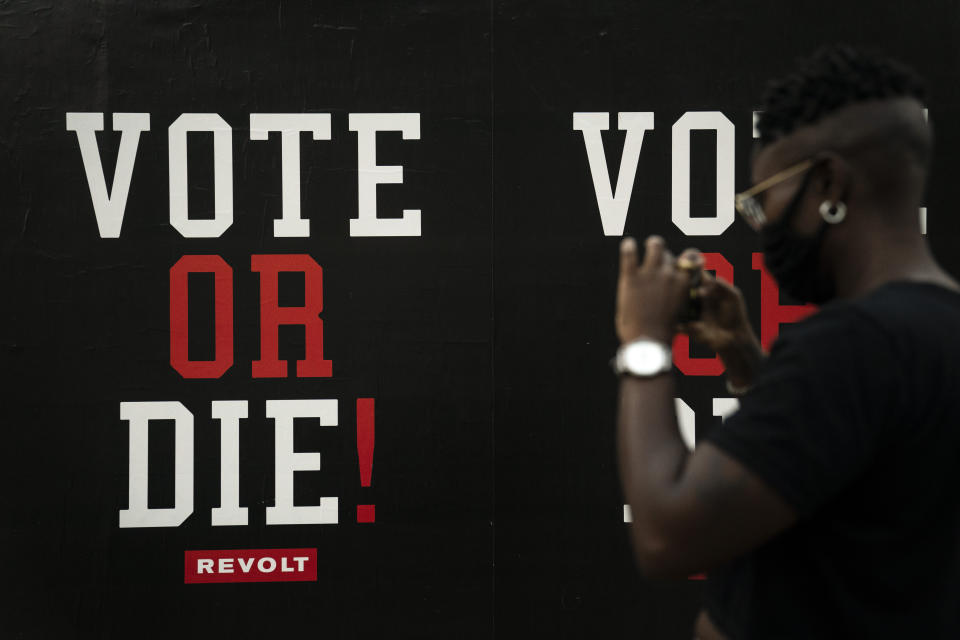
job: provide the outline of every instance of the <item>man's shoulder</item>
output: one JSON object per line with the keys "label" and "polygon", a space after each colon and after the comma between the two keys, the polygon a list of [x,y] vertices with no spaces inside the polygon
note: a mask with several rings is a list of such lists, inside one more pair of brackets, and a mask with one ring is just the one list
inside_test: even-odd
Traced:
{"label": "man's shoulder", "polygon": [[857,316],[867,321],[888,336],[891,341],[901,347],[919,348],[925,343],[934,348],[960,348],[960,336],[954,331],[960,320],[960,291],[931,282],[895,281],[881,286],[862,297],[851,301],[849,305]]}
{"label": "man's shoulder", "polygon": [[800,322],[783,326],[780,335],[771,348],[771,360],[776,363],[792,361],[817,364],[819,369],[834,367],[845,369],[854,368],[871,378],[881,372],[875,369],[904,366],[923,367],[925,363],[947,359],[960,360],[960,334],[955,330],[960,324],[960,292],[930,283],[898,281],[886,284],[859,298],[833,301]]}
{"label": "man's shoulder", "polygon": [[852,305],[864,312],[880,318],[887,318],[894,320],[918,321],[924,319],[923,311],[933,309],[943,312],[951,312],[960,314],[960,291],[937,283],[924,281],[893,281],[878,287],[862,297],[850,301]]}
{"label": "man's shoulder", "polygon": [[831,344],[840,342],[845,344],[884,341],[889,337],[888,323],[884,322],[884,310],[873,303],[865,304],[866,300],[839,300],[828,303],[809,316],[798,322],[782,326],[779,336],[773,346],[773,352],[789,348],[810,349],[829,348]]}
{"label": "man's shoulder", "polygon": [[864,341],[896,343],[905,333],[935,331],[950,322],[949,316],[954,315],[960,321],[960,292],[934,283],[922,282],[896,281],[885,284],[858,298],[833,301],[825,305],[815,313],[801,321],[784,328],[783,336],[792,341],[824,340],[832,337],[860,342]]}

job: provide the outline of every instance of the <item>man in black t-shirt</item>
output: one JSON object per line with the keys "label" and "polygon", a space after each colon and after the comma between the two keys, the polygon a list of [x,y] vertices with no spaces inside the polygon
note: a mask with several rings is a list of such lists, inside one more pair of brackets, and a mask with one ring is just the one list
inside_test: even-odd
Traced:
{"label": "man in black t-shirt", "polygon": [[[911,70],[877,55],[839,46],[821,49],[795,74],[770,86],[757,127],[761,139],[751,162],[755,186],[737,197],[736,208],[761,236],[766,264],[782,290],[799,301],[823,305],[815,315],[785,329],[766,356],[750,326],[741,292],[704,272],[696,291],[702,302],[700,320],[676,325],[703,256],[691,249],[675,259],[658,236],[647,239],[641,263],[633,238],[622,241],[615,327],[622,345],[614,362],[621,375],[618,426],[619,467],[623,489],[633,513],[631,535],[638,565],[649,576],[679,576],[708,570],[705,607],[697,622],[696,637],[736,640],[790,638],[960,638],[960,300],[960,285],[934,261],[921,232],[918,216],[933,140],[922,106],[923,87]],[[669,345],[677,329],[714,348],[725,362],[730,390],[743,392],[739,410],[687,451],[677,429]]]}

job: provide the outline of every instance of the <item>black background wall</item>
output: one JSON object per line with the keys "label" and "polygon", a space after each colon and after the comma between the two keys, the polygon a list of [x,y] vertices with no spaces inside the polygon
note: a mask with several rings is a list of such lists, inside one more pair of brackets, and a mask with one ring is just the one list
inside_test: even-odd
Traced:
{"label": "black background wall", "polygon": [[[767,78],[781,75],[822,42],[874,45],[917,68],[928,81],[937,148],[927,199],[929,242],[948,270],[960,274],[955,196],[960,8],[956,3],[583,2],[78,2],[40,3],[0,1],[0,247],[3,438],[0,442],[0,526],[5,584],[0,613],[5,637],[285,637],[306,633],[335,638],[689,637],[703,582],[651,583],[632,564],[615,465],[614,415],[616,387],[606,363],[614,351],[613,314],[617,237],[604,236],[582,135],[571,126],[574,111],[611,112],[611,130],[603,134],[610,174],[616,177],[624,135],[615,129],[619,111],[653,111],[656,124],[643,141],[625,232],[639,237],[660,233],[676,251],[688,246],[722,254],[733,266],[759,326],[759,273],[750,267],[757,239],[739,220],[718,236],[687,237],[671,222],[671,126],[687,111],[721,111],[736,126],[735,186],[748,187],[752,116]],[[194,510],[180,527],[119,528],[117,512],[128,507],[129,425],[120,419],[120,402],[179,401],[194,415]],[[333,363],[330,377],[261,378],[250,375],[259,353],[259,285],[251,254],[310,254],[323,270],[324,357]],[[233,225],[218,238],[184,238],[169,224],[168,128],[181,113],[218,113],[232,128]],[[233,268],[234,365],[218,379],[184,379],[170,364],[169,270],[183,255],[218,254]],[[295,449],[322,452],[322,469],[295,475],[296,504],[315,504],[318,496],[339,496],[338,524],[266,525],[265,508],[274,504],[274,424],[264,413],[267,399],[338,399],[337,428],[297,421]],[[420,139],[378,134],[377,162],[404,167],[403,184],[378,187],[380,217],[421,209],[421,236],[351,237],[348,220],[357,217],[357,134],[348,129],[349,113],[420,113]],[[97,136],[109,186],[121,136],[110,129],[113,112],[149,112],[152,127],[141,135],[121,236],[100,238],[76,134],[65,127],[67,112],[103,112],[106,126]],[[184,550],[317,548],[317,581],[184,585]],[[301,139],[301,207],[312,228],[307,238],[274,238],[272,221],[281,215],[280,139],[250,140],[250,113],[331,113],[331,140]],[[250,411],[240,430],[240,504],[250,510],[247,526],[211,526],[210,513],[220,497],[220,424],[210,416],[213,400],[247,400]],[[212,135],[189,135],[189,213],[198,220],[214,215]],[[691,135],[691,216],[715,216],[715,134]],[[173,428],[163,420],[150,427],[150,507],[172,505]],[[190,277],[190,357],[213,359],[213,278]],[[678,376],[678,395],[695,413],[699,433],[720,424],[711,400],[726,396],[720,376]],[[361,486],[355,427],[357,397],[376,401],[376,441],[371,485]],[[303,358],[304,330],[280,329],[280,359]],[[303,279],[280,279],[280,305],[303,304]],[[376,504],[376,522],[357,523],[358,504]]]}

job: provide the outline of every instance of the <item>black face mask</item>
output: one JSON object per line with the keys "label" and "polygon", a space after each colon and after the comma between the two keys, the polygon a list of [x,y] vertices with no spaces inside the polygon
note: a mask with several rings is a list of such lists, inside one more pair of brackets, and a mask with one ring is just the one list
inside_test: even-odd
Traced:
{"label": "black face mask", "polygon": [[824,235],[828,226],[827,221],[822,221],[817,231],[811,236],[799,236],[790,227],[792,219],[796,217],[803,194],[809,182],[811,171],[804,176],[802,184],[786,207],[778,220],[761,228],[761,237],[763,248],[765,265],[782,290],[801,303],[822,304],[835,296],[834,282],[819,277],[819,259]]}

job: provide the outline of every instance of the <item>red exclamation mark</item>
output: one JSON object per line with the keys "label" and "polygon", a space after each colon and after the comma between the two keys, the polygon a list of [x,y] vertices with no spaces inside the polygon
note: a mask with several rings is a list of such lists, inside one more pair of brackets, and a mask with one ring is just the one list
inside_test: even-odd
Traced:
{"label": "red exclamation mark", "polygon": [[[374,404],[374,398],[358,398],[356,407],[357,425],[357,446],[361,483],[362,487],[369,487],[371,483],[374,446],[375,423]],[[357,504],[357,523],[371,523],[375,521],[375,504]]]}

